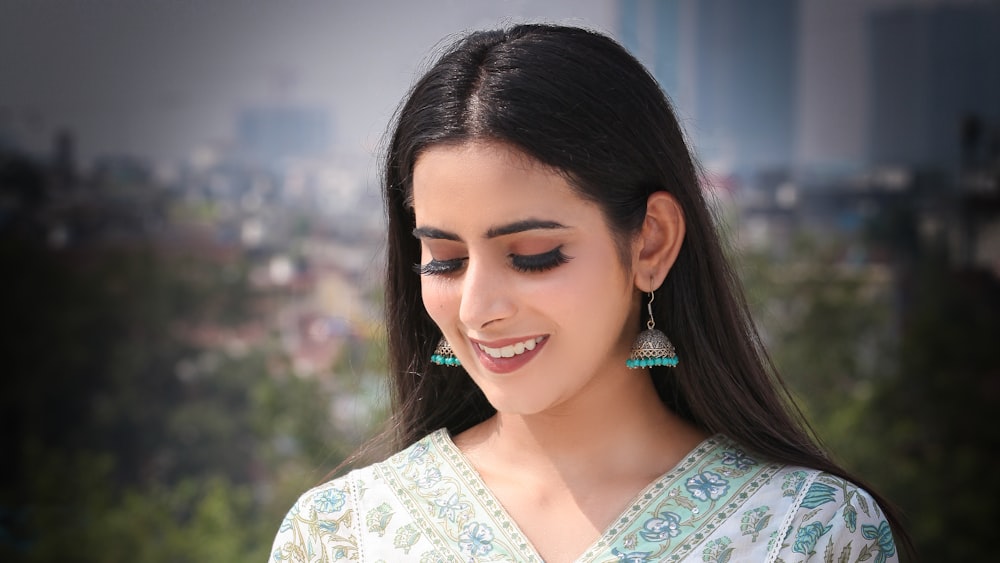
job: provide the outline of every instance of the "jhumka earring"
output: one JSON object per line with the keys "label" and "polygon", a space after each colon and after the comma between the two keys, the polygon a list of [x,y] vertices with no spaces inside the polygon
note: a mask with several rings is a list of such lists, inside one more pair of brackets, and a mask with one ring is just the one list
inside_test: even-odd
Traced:
{"label": "jhumka earring", "polygon": [[459,360],[454,354],[454,352],[447,340],[443,336],[431,357],[432,362],[439,365],[460,367],[461,365]]}
{"label": "jhumka earring", "polygon": [[638,335],[632,347],[630,355],[626,362],[627,368],[643,368],[656,366],[677,367],[678,361],[674,346],[663,332],[655,328],[655,322],[653,318],[652,305],[655,294],[651,291],[647,307],[649,318],[647,322],[647,329]]}

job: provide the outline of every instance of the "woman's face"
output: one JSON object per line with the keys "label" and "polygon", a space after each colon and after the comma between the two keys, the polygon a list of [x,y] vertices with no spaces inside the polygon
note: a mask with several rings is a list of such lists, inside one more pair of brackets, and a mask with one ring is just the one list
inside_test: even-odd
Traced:
{"label": "woman's face", "polygon": [[614,378],[630,376],[624,363],[635,335],[638,315],[632,279],[624,273],[614,240],[598,207],[577,195],[563,176],[506,145],[475,142],[456,146],[432,146],[417,159],[413,174],[413,199],[416,223],[415,235],[421,240],[422,298],[427,311],[448,340],[462,364],[498,412],[529,415],[569,406],[580,398],[599,396]]}

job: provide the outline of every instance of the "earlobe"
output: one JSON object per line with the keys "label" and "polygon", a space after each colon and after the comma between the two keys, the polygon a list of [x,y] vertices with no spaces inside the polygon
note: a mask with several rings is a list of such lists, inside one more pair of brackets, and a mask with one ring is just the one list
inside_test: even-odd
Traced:
{"label": "earlobe", "polygon": [[[678,256],[685,234],[685,223],[682,209],[674,196],[665,191],[658,191],[648,196],[646,215],[637,242],[637,252],[634,271],[634,284],[645,293],[654,290],[662,284]],[[648,287],[652,280],[653,287]]]}

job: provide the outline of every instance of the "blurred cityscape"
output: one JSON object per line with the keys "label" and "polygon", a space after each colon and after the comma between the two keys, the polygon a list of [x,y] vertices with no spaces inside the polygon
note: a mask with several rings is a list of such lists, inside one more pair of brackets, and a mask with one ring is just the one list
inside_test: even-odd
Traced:
{"label": "blurred cityscape", "polygon": [[[8,322],[0,416],[4,462],[0,467],[0,559],[7,561],[83,560],[108,561],[263,560],[280,518],[299,492],[318,482],[378,427],[385,409],[381,323],[382,204],[372,155],[340,151],[338,126],[327,108],[279,98],[235,107],[230,140],[202,144],[182,160],[114,154],[81,158],[79,131],[39,125],[43,117],[18,107],[0,107],[0,260],[6,274],[0,288]],[[990,499],[1000,500],[1000,485],[975,486],[1000,440],[992,415],[1000,406],[1000,61],[1000,2],[851,1],[842,11],[791,0],[751,3],[734,0],[607,1],[615,35],[644,61],[668,93],[705,168],[704,186],[716,203],[771,353],[819,434],[841,460],[897,499],[927,560],[978,560],[989,554]],[[837,57],[850,52],[864,68],[862,86],[835,83],[847,65]],[[856,40],[850,45],[801,39],[826,24]],[[841,87],[867,110],[846,113],[835,91]]]}
{"label": "blurred cityscape", "polygon": [[[82,167],[75,156],[73,132],[58,131],[49,154],[33,155],[20,152],[15,144],[3,148],[3,198],[0,202],[0,225],[5,236],[43,246],[55,254],[109,247],[146,245],[169,261],[174,255],[197,256],[224,270],[244,268],[249,291],[264,300],[253,303],[257,313],[232,330],[206,324],[184,327],[184,336],[208,348],[241,349],[257,346],[275,330],[298,375],[327,377],[345,342],[371,338],[380,330],[380,308],[373,293],[380,270],[379,250],[384,238],[379,192],[325,154],[329,134],[322,111],[299,107],[245,108],[238,113],[238,135],[233,146],[224,150],[199,152],[191,161],[179,164],[157,163],[126,156],[104,156]],[[177,373],[186,373],[186,364]]]}

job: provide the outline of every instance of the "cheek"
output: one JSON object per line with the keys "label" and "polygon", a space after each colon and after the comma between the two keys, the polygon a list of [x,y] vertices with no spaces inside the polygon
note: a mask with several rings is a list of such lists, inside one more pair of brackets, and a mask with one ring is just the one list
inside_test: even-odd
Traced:
{"label": "cheek", "polygon": [[539,292],[544,292],[555,302],[564,303],[578,311],[599,305],[596,301],[602,302],[615,299],[622,294],[629,294],[630,284],[626,279],[615,254],[611,254],[605,249],[596,249],[577,253],[569,263],[561,267],[551,276],[538,285]]}
{"label": "cheek", "polygon": [[560,315],[574,323],[590,327],[599,332],[618,329],[632,309],[633,288],[630,280],[626,279],[616,254],[606,252],[588,256],[585,264],[583,259],[576,264],[577,270],[566,272],[566,277],[557,281],[546,293],[546,299],[551,307],[558,307]]}
{"label": "cheek", "polygon": [[425,309],[435,323],[440,326],[449,316],[453,309],[457,312],[458,304],[453,295],[454,292],[452,288],[447,287],[447,284],[439,280],[423,278],[421,281],[421,291],[422,301]]}

